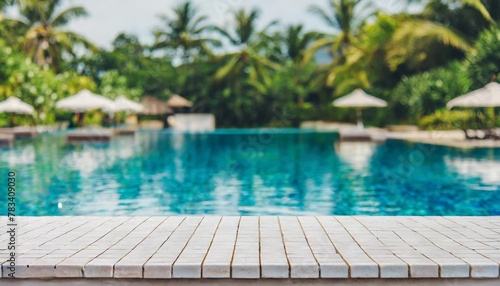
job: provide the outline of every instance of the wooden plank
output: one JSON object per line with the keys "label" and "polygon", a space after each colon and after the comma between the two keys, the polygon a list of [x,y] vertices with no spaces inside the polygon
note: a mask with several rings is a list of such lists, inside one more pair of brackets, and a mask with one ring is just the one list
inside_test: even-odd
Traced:
{"label": "wooden plank", "polygon": [[358,244],[340,222],[334,217],[318,217],[318,219],[328,235],[330,239],[348,265],[350,270],[350,278],[375,278],[379,277],[379,273],[378,264],[373,261],[360,247]]}
{"label": "wooden plank", "polygon": [[319,266],[308,244],[297,217],[279,217],[280,224],[287,257],[290,265],[290,278],[319,278]]}
{"label": "wooden plank", "polygon": [[[500,217],[276,217],[175,217],[164,217],[22,217],[17,220],[23,224],[18,227],[18,250],[16,276],[35,279],[60,277],[73,278],[97,277],[132,278],[209,278],[336,278],[388,277],[437,278],[498,278],[500,270]],[[2,266],[2,276],[8,273],[5,262]],[[0,238],[7,242],[5,233],[1,233]],[[0,253],[7,257],[7,250],[3,249]],[[0,230],[6,231],[6,224]]]}
{"label": "wooden plank", "polygon": [[289,278],[289,264],[286,255],[284,243],[282,239],[282,234],[280,230],[279,222],[277,217],[263,216],[260,219],[260,244],[261,248],[260,251],[261,270],[262,278]]}
{"label": "wooden plank", "polygon": [[[171,222],[165,222],[167,218],[157,217],[152,217],[146,222],[142,224],[131,233],[127,238],[129,240],[124,240],[122,241],[125,246],[130,245],[135,245],[132,250],[117,262],[114,266],[114,273],[113,277],[118,278],[143,278],[143,266],[146,262],[158,249],[163,243],[174,228],[171,228]],[[183,218],[177,218],[176,220],[177,224],[181,222]]]}
{"label": "wooden plank", "polygon": [[[350,217],[338,217],[337,219],[351,235],[367,255],[379,265],[380,277],[383,278],[407,278],[409,275],[409,271],[408,264],[392,253],[387,246],[383,244],[381,240],[369,230],[366,226],[359,222],[360,218]],[[377,221],[379,222],[372,221],[371,227],[382,227],[382,221]]]}
{"label": "wooden plank", "polygon": [[84,267],[84,277],[95,278],[109,278],[113,277],[114,264],[120,260],[124,256],[132,249],[132,245],[120,243],[136,228],[149,218],[144,217],[134,217],[119,226],[95,242],[96,249],[105,250],[89,262]]}
{"label": "wooden plank", "polygon": [[187,244],[203,218],[191,216],[185,218],[181,223],[174,231],[167,240],[157,251],[144,265],[144,278],[153,278],[157,279],[162,278],[172,278],[172,269],[173,265]]}
{"label": "wooden plank", "polygon": [[204,278],[231,278],[231,262],[233,257],[240,218],[241,217],[223,217],[218,227],[208,253],[203,263],[202,273]]}
{"label": "wooden plank", "polygon": [[221,217],[204,217],[200,224],[186,246],[184,250],[173,265],[172,272],[172,278],[202,278],[202,263],[209,249],[217,228],[221,220]]}
{"label": "wooden plank", "polygon": [[232,268],[232,278],[236,278],[255,279],[260,278],[260,257],[259,234],[259,217],[254,217],[245,216],[241,218],[237,236],[235,250],[233,255]]}
{"label": "wooden plank", "polygon": [[127,278],[142,278],[144,265],[158,250],[165,242],[184,219],[184,217],[168,217],[167,219],[163,219],[159,225],[141,242],[130,252],[117,263],[115,265],[114,277]]}
{"label": "wooden plank", "polygon": [[308,217],[297,217],[301,225],[308,243],[316,260],[318,261],[320,269],[320,278],[348,278],[348,266],[337,251],[330,240],[324,229],[315,217],[306,216]]}
{"label": "wooden plank", "polygon": [[439,245],[442,245],[447,242],[454,243],[443,235],[433,229],[434,228],[438,228],[441,226],[435,222],[430,223],[418,218],[412,218],[404,222],[405,226],[418,227],[418,233],[433,243],[430,245],[414,246],[420,253],[437,263],[440,267],[440,277],[445,278],[464,278],[469,277],[470,267],[467,263],[455,256],[451,253],[442,249]]}
{"label": "wooden plank", "polygon": [[[447,219],[442,217],[432,218],[432,223],[438,227],[432,229],[445,236],[435,244],[444,250],[449,252],[461,260],[467,263],[471,267],[470,277],[475,278],[495,278],[499,276],[500,272],[499,263],[482,255],[474,250],[464,245],[457,241],[458,238],[465,238],[466,236],[462,235],[464,228]],[[482,238],[487,239],[491,237],[500,237],[498,233],[492,231],[487,228],[492,226],[487,222],[482,222],[478,221],[479,224],[485,224],[485,227],[475,224],[474,228],[479,229],[477,233],[481,233]],[[468,235],[472,235],[469,231]]]}

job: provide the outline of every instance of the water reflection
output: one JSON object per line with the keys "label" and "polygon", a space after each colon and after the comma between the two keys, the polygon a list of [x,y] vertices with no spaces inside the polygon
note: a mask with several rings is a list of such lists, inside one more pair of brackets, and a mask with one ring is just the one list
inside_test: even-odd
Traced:
{"label": "water reflection", "polygon": [[28,145],[15,149],[4,149],[1,156],[0,160],[5,163],[11,166],[21,165],[25,165],[34,164],[35,160],[35,151],[33,146]]}
{"label": "water reflection", "polygon": [[[453,158],[449,156],[445,156],[445,162],[448,167],[456,172],[463,178],[467,180],[468,179],[475,181],[484,185],[491,185],[491,190],[496,190],[498,185],[500,185],[500,178],[499,174],[500,170],[500,162],[495,160],[487,159],[482,159],[482,160],[471,158]],[[470,186],[474,188],[479,188],[484,190],[484,186],[482,189],[478,184],[474,184]]]}
{"label": "water reflection", "polygon": [[340,142],[335,144],[335,148],[336,152],[342,160],[350,165],[354,170],[359,172],[367,170],[370,160],[374,153],[377,145],[377,143],[367,142]]}
{"label": "water reflection", "polygon": [[62,135],[43,135],[32,141],[19,141],[14,148],[0,150],[0,172],[17,171],[21,193],[19,197],[20,215],[158,215],[181,214],[255,215],[326,215],[330,214],[347,215],[359,214],[374,215],[482,215],[500,214],[500,180],[494,173],[500,166],[500,152],[488,150],[473,151],[466,153],[447,148],[393,141],[382,144],[364,143],[342,143],[334,148],[335,134],[292,131],[246,131],[199,134],[159,132],[140,132],[134,137],[117,137],[111,143],[67,145]]}

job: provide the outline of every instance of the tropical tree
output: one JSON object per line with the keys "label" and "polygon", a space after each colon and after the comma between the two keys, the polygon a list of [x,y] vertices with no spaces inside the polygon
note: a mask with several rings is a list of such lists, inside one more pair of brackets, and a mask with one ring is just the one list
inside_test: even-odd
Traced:
{"label": "tropical tree", "polygon": [[495,75],[497,79],[500,79],[500,55],[498,52],[500,48],[500,31],[498,28],[494,28],[483,31],[474,44],[475,49],[474,53],[469,53],[464,61],[467,65],[468,75],[472,82],[470,87],[473,89],[481,88],[482,87],[491,81],[491,76]]}
{"label": "tropical tree", "polygon": [[328,72],[327,83],[335,87],[335,95],[343,95],[357,88],[361,88],[368,89],[375,85],[387,87],[391,87],[396,83],[398,79],[394,72],[390,70],[386,61],[386,55],[390,45],[391,40],[398,25],[397,19],[385,13],[378,13],[375,21],[360,28],[357,39],[357,46],[351,46],[345,50],[345,58],[343,63],[329,68]]}
{"label": "tropical tree", "polygon": [[[90,76],[102,89],[105,84],[108,88],[115,87],[118,91],[127,88],[131,91],[134,98],[137,90],[142,90],[144,94],[153,95],[160,97],[167,97],[178,83],[178,78],[182,78],[185,74],[189,74],[180,69],[181,67],[174,68],[171,63],[172,58],[163,56],[153,56],[149,51],[149,47],[141,43],[136,35],[130,34],[120,33],[113,41],[111,50],[100,50],[99,53],[87,55],[69,63],[67,69],[70,70],[77,70],[81,75]],[[123,82],[122,77],[126,78],[125,85]],[[120,73],[115,76],[118,70]],[[196,73],[191,70],[191,74]]]}
{"label": "tropical tree", "polygon": [[[324,34],[317,40],[313,43],[305,54],[304,61],[308,61],[316,55],[319,50],[328,50],[332,58],[331,64],[320,66],[320,77],[323,82],[327,87],[333,86],[335,80],[342,79],[342,84],[349,83],[348,86],[365,87],[369,86],[365,73],[350,73],[346,60],[347,52],[352,48],[360,48],[357,39],[361,28],[372,13],[370,2],[361,0],[329,0],[329,10],[327,11],[318,6],[311,6],[310,11],[318,16],[336,32],[333,34]],[[334,91],[338,94],[345,89],[336,87]],[[345,76],[339,75],[343,73]]]}
{"label": "tropical tree", "polygon": [[[311,61],[305,62],[305,55],[309,47],[315,40],[319,38],[320,34],[316,32],[304,32],[303,25],[290,25],[286,27],[285,33],[281,33],[277,32],[274,38],[278,38],[278,45],[281,49],[283,54],[279,69],[270,74],[269,80],[259,81],[252,81],[251,84],[262,94],[274,99],[273,105],[281,106],[286,106],[295,104],[300,107],[302,107],[306,98],[315,90],[316,90],[321,83],[317,81],[316,63]],[[265,43],[273,43],[272,37]]]}
{"label": "tropical tree", "polygon": [[206,54],[210,52],[209,45],[219,46],[220,42],[215,39],[205,37],[205,33],[208,27],[205,23],[208,17],[204,15],[200,15],[199,11],[189,0],[174,8],[174,16],[171,18],[166,15],[160,15],[160,18],[167,28],[154,30],[155,42],[153,49],[169,49],[173,50],[175,56],[180,56],[184,64],[193,60],[195,56],[202,54]]}
{"label": "tropical tree", "polygon": [[286,29],[283,37],[282,35],[282,41],[284,45],[287,58],[291,60],[296,63],[304,62],[305,56],[307,50],[314,41],[320,38],[320,34],[316,32],[304,32],[304,27],[300,24],[298,25],[289,25]]}
{"label": "tropical tree", "polygon": [[12,46],[14,45],[16,37],[15,38],[14,28],[11,22],[7,21],[6,18],[7,17],[5,13],[7,9],[15,4],[15,1],[0,1],[0,41],[1,41],[5,44]]}
{"label": "tropical tree", "polygon": [[254,126],[272,117],[271,107],[265,95],[256,89],[253,83],[270,82],[270,71],[278,68],[280,59],[282,53],[279,38],[267,34],[268,30],[275,22],[271,23],[261,30],[257,29],[257,20],[260,13],[256,9],[248,11],[241,9],[233,12],[233,25],[225,27],[212,26],[211,29],[219,34],[229,42],[233,51],[216,57],[210,62],[218,67],[212,81],[212,94],[220,97],[217,108],[226,117],[225,122],[234,122],[242,126]]}
{"label": "tropical tree", "polygon": [[429,0],[421,13],[410,15],[399,15],[401,24],[394,34],[387,56],[387,60],[392,70],[396,70],[401,65],[410,65],[406,68],[422,71],[445,65],[452,60],[463,57],[466,52],[473,49],[472,43],[482,30],[496,24],[495,23],[485,6],[480,0]]}
{"label": "tropical tree", "polygon": [[[32,117],[25,117],[23,121],[17,123],[24,124],[51,124],[55,122],[56,116],[55,102],[84,88],[91,89],[95,89],[95,84],[91,78],[79,76],[76,72],[63,72],[56,75],[51,69],[43,69],[28,58],[23,53],[16,51],[10,47],[6,47],[0,44],[0,85],[0,101],[8,97],[15,96],[35,107],[35,112],[33,115],[34,122],[28,119]],[[5,114],[0,115],[0,124],[5,123]],[[2,59],[9,59],[4,61]]]}
{"label": "tropical tree", "polygon": [[485,0],[481,2],[483,2],[492,19],[498,24],[500,20],[500,1],[494,0]]}
{"label": "tropical tree", "polygon": [[58,9],[63,0],[48,0],[44,1],[30,0],[24,0],[17,3],[19,18],[3,18],[1,23],[11,29],[11,32],[17,36],[17,45],[23,51],[36,63],[44,68],[49,67],[57,72],[61,71],[63,58],[65,54],[75,56],[75,48],[80,45],[86,48],[95,49],[93,45],[81,35],[63,28],[73,19],[87,15],[86,11],[83,7],[75,6],[62,10]]}
{"label": "tropical tree", "polygon": [[[310,7],[310,11],[320,17],[325,23],[336,31],[336,33],[332,35],[325,35],[314,43],[307,54],[307,58],[311,58],[320,49],[327,47],[329,47],[331,55],[335,57],[340,61],[345,53],[346,49],[354,43],[356,34],[362,25],[365,19],[369,14],[370,8],[361,9],[359,8],[369,2],[362,0],[329,0],[330,11],[326,11],[322,8],[318,6],[314,6]],[[367,11],[365,15],[357,14],[355,12],[360,10]]]}
{"label": "tropical tree", "polygon": [[214,77],[217,82],[232,76],[240,75],[242,72],[248,74],[251,80],[257,81],[266,79],[266,70],[269,68],[275,68],[276,64],[266,58],[265,54],[261,53],[262,43],[261,39],[267,39],[266,30],[277,22],[272,22],[261,31],[257,31],[256,22],[259,16],[259,11],[254,9],[248,12],[243,9],[234,12],[235,25],[230,29],[219,27],[211,27],[216,31],[226,38],[234,46],[239,50],[225,55],[221,57],[225,63],[218,71]]}

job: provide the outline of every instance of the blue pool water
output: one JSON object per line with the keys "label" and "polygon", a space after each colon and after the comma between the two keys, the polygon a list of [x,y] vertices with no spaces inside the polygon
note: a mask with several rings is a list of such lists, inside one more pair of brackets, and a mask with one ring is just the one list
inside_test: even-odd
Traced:
{"label": "blue pool water", "polygon": [[[500,215],[500,149],[465,150],[391,140],[381,144],[367,143],[336,143],[337,134],[286,129],[282,130],[228,130],[205,134],[187,134],[167,132],[140,132],[134,137],[115,137],[111,143],[101,143],[70,145],[65,143],[63,134],[43,135],[33,140],[17,141],[15,147],[0,149],[0,179],[6,191],[8,171],[16,171],[18,215],[156,215],[191,214],[248,215]],[[1,195],[0,206],[6,206],[6,195]],[[1,207],[1,214],[6,215],[6,208]]]}

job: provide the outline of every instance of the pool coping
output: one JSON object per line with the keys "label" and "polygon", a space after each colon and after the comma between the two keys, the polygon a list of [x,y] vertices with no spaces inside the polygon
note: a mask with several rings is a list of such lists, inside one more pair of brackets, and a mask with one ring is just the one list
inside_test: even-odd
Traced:
{"label": "pool coping", "polygon": [[[15,277],[24,279],[7,280],[11,283],[40,283],[77,281],[81,285],[94,281],[113,281],[120,284],[140,281],[154,284],[162,281],[182,285],[188,280],[206,283],[235,283],[249,285],[265,285],[282,281],[300,281],[320,285],[337,280],[346,285],[366,282],[389,285],[401,281],[415,285],[431,281],[465,283],[455,285],[480,285],[478,281],[487,285],[498,285],[500,281],[500,217],[392,217],[338,216],[235,216],[172,216],[168,217],[17,217]],[[6,246],[10,240],[6,217],[2,217],[1,243]],[[7,278],[9,272],[7,259],[9,251],[0,244],[3,261],[2,277]]]}

